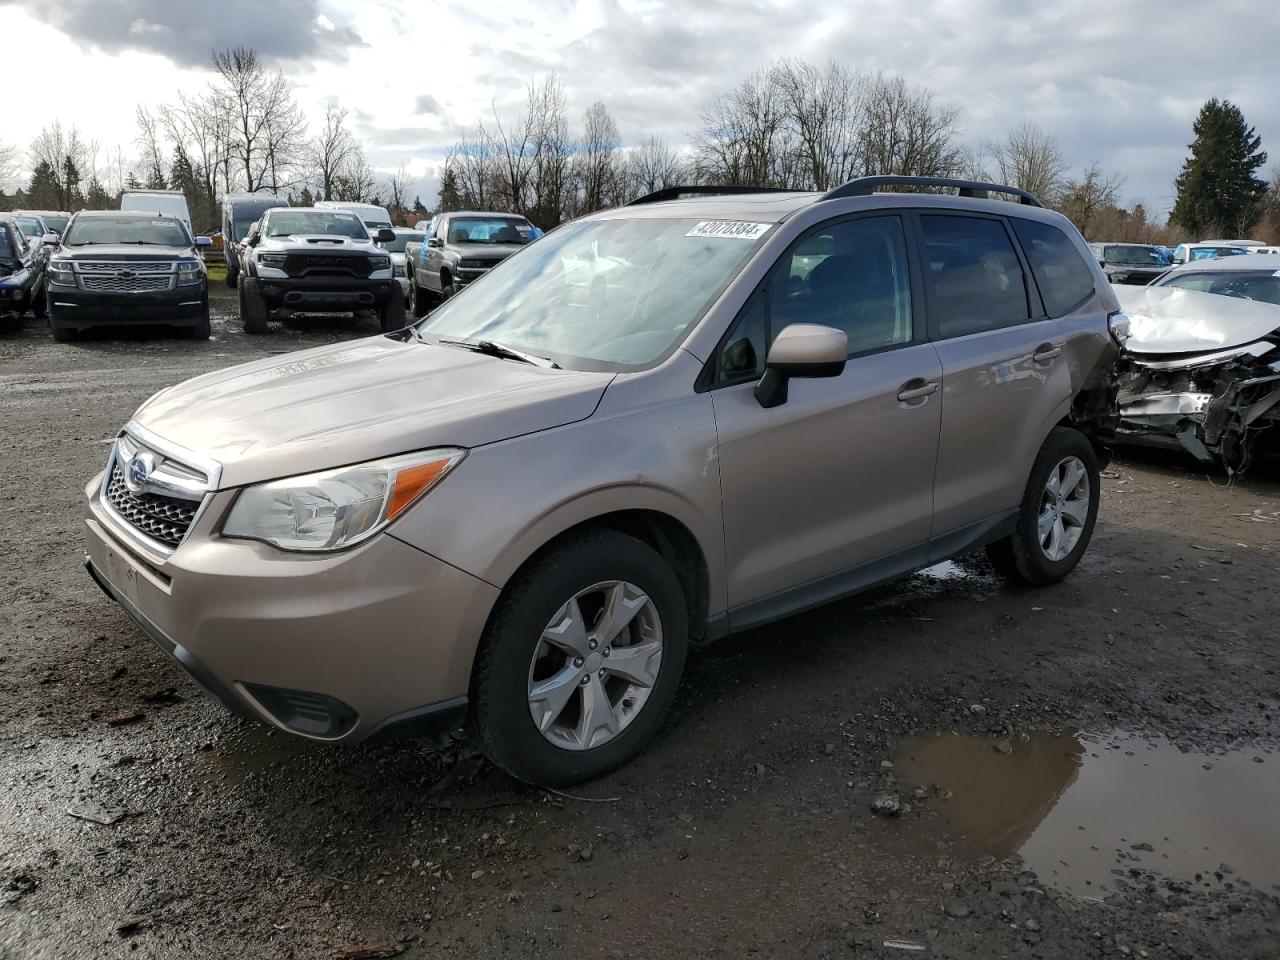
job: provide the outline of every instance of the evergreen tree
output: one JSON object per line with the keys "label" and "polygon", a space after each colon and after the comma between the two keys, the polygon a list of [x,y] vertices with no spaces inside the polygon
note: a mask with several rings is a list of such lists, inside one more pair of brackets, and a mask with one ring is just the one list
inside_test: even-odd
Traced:
{"label": "evergreen tree", "polygon": [[79,210],[83,205],[83,196],[80,189],[80,173],[71,155],[66,155],[62,163],[62,177],[59,185],[60,189],[60,201],[58,209],[69,211]]}
{"label": "evergreen tree", "polygon": [[1169,221],[1184,227],[1198,238],[1214,231],[1236,236],[1249,232],[1261,213],[1260,204],[1268,185],[1254,174],[1267,161],[1267,154],[1261,150],[1261,139],[1247,122],[1239,108],[1230,102],[1212,99],[1205,103],[1193,125],[1195,139],[1190,145],[1191,154],[1185,162],[1176,182],[1178,194]]}
{"label": "evergreen tree", "polygon": [[34,207],[42,209],[66,209],[61,206],[62,198],[62,191],[53,167],[46,161],[41,161],[34,169],[27,192],[28,199]]}
{"label": "evergreen tree", "polygon": [[419,196],[415,195],[412,210],[415,215],[422,219],[426,219],[428,211],[422,203]]}
{"label": "evergreen tree", "polygon": [[441,182],[439,193],[439,203],[438,208],[439,212],[447,212],[460,209],[464,206],[457,172],[451,165],[447,165]]}
{"label": "evergreen tree", "polygon": [[308,207],[314,206],[315,200],[315,196],[307,186],[304,186],[299,196],[298,202],[297,206]]}
{"label": "evergreen tree", "polygon": [[84,197],[84,208],[97,210],[110,209],[115,206],[110,196],[101,182],[95,176],[90,181]]}

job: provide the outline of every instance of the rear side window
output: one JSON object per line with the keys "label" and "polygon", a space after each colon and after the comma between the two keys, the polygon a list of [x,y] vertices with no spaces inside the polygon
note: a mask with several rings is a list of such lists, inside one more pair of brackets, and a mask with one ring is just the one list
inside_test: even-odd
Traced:
{"label": "rear side window", "polygon": [[962,216],[921,215],[920,219],[925,242],[928,271],[934,293],[932,315],[937,335],[944,338],[963,336],[1020,324],[1030,319],[1025,278],[1011,240],[1000,220]]}
{"label": "rear side window", "polygon": [[1059,317],[1069,312],[1093,293],[1094,285],[1093,274],[1065,233],[1053,226],[1034,221],[1015,218],[1012,222],[1039,288],[1046,309],[1050,317]]}

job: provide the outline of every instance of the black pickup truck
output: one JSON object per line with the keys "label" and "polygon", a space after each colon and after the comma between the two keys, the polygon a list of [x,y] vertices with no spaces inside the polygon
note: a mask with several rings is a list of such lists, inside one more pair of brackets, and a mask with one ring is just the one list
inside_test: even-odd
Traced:
{"label": "black pickup truck", "polygon": [[150,213],[123,211],[81,211],[72,218],[49,260],[46,277],[49,320],[54,339],[66,342],[89,328],[106,325],[151,325],[177,328],[191,338],[208,339],[210,332],[207,273],[197,249],[210,244],[208,237],[192,238],[184,223],[175,217]]}

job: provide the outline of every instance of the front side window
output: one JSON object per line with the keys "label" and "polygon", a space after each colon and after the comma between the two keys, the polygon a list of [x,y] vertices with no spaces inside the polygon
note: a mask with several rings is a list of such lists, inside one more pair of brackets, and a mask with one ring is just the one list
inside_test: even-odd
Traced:
{"label": "front side window", "polygon": [[57,215],[45,215],[43,218],[47,226],[52,230],[59,233],[65,230],[70,218]]}
{"label": "front side window", "polygon": [[[1069,312],[1094,292],[1093,274],[1066,234],[1054,226],[1020,218],[1013,218],[1012,224],[1022,246],[1043,298],[1045,307],[1051,317],[1059,317]],[[1127,251],[1141,248],[1119,248]]]}
{"label": "front side window", "polygon": [[15,245],[16,239],[8,226],[0,223],[0,259],[10,259],[20,258],[21,254]]}
{"label": "front side window", "polygon": [[319,235],[338,236],[367,241],[369,236],[360,220],[352,214],[338,211],[316,210],[282,210],[269,212],[265,217],[262,233],[269,237],[300,235]]}
{"label": "front side window", "polygon": [[41,236],[43,231],[42,230],[40,224],[37,220],[26,218],[21,218],[16,220],[17,225],[24,236],[30,238]]}
{"label": "front side window", "polygon": [[726,224],[753,229],[732,233],[709,230],[707,223],[685,217],[582,220],[562,227],[505,261],[437,309],[415,329],[425,339],[486,340],[551,359],[570,369],[620,370],[648,365],[670,351],[750,258],[774,226],[770,224]]}
{"label": "front side window", "polygon": [[1159,286],[1169,286],[1280,305],[1280,280],[1275,271],[1233,271],[1227,272],[1181,273],[1166,278]]}
{"label": "front side window", "polygon": [[717,358],[717,381],[724,383],[758,378],[763,373],[767,346],[783,328],[793,323],[820,324],[846,332],[850,356],[908,343],[913,339],[909,268],[903,224],[897,216],[860,218],[821,226],[800,238],[774,265],[760,290],[737,319]]}
{"label": "front side window", "polygon": [[944,338],[956,337],[998,329],[1026,322],[1030,317],[1025,279],[1011,240],[1001,220],[964,216],[923,215],[920,219],[925,241],[929,275],[933,289],[933,312],[937,335]]}
{"label": "front side window", "polygon": [[67,246],[78,246],[112,244],[173,246],[182,247],[189,246],[191,242],[182,223],[173,219],[152,218],[145,216],[101,216],[85,217],[77,217],[70,227],[64,241]]}

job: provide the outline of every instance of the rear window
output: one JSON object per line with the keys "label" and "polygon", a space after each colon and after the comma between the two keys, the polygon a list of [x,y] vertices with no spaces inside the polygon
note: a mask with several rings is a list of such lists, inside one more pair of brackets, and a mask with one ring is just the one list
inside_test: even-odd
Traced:
{"label": "rear window", "polygon": [[1056,227],[1034,221],[1015,218],[1012,223],[1029,262],[1049,316],[1058,317],[1068,313],[1094,292],[1094,275],[1066,234]]}
{"label": "rear window", "polygon": [[1010,238],[1001,220],[963,216],[922,215],[921,219],[934,297],[931,321],[940,337],[958,337],[1024,323],[1030,318],[1025,278]]}

